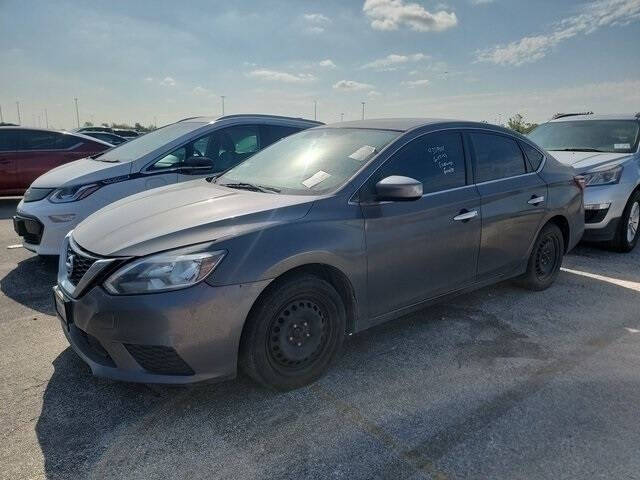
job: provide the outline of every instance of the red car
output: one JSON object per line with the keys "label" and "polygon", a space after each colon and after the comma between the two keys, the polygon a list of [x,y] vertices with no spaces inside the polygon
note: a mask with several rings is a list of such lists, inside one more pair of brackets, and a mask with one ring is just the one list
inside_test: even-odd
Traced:
{"label": "red car", "polygon": [[22,195],[34,180],[44,173],[60,165],[104,151],[113,147],[109,143],[80,134],[42,129],[18,127],[0,127],[0,196]]}

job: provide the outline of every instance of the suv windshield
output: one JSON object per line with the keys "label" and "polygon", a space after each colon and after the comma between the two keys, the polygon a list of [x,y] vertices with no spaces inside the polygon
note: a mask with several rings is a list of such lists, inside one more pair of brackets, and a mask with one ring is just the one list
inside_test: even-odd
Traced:
{"label": "suv windshield", "polygon": [[399,136],[400,132],[383,130],[338,128],[316,128],[290,136],[257,153],[219,178],[217,182],[232,187],[257,187],[263,190],[278,191],[294,194],[318,194],[332,190],[342,185],[382,148]]}
{"label": "suv windshield", "polygon": [[639,122],[632,120],[580,120],[574,121],[550,122],[541,125],[536,128],[528,135],[533,141],[547,150],[566,151],[589,151],[619,153],[630,153],[636,150],[639,133]]}
{"label": "suv windshield", "polygon": [[190,132],[202,127],[206,123],[196,122],[178,122],[158,129],[144,135],[136,137],[129,141],[109,150],[95,159],[96,160],[108,162],[127,162],[135,160]]}

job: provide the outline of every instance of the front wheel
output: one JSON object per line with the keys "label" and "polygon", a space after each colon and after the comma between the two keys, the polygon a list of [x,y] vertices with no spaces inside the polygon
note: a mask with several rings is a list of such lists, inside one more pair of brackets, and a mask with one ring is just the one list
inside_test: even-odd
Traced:
{"label": "front wheel", "polygon": [[312,275],[305,274],[290,278],[274,286],[258,300],[247,320],[241,341],[239,362],[241,369],[252,378],[262,385],[279,390],[289,390],[309,384],[323,375],[342,347],[345,332],[346,312],[340,296],[329,282]]}
{"label": "front wheel", "polygon": [[613,249],[624,253],[632,251],[636,245],[640,236],[638,232],[640,223],[640,191],[636,191],[631,197],[628,202],[619,223],[615,236],[610,245]]}
{"label": "front wheel", "polygon": [[551,223],[544,226],[537,238],[528,261],[526,273],[518,280],[519,285],[530,290],[539,291],[547,289],[555,280],[559,272],[561,266],[564,253],[564,239],[561,230],[554,224]]}

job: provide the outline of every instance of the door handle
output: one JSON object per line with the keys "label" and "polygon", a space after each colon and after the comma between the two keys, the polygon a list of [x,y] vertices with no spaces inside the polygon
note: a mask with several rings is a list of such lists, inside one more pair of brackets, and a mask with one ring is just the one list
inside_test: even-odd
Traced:
{"label": "door handle", "polygon": [[544,196],[532,196],[532,198],[527,202],[528,204],[536,206],[544,202],[545,198]]}
{"label": "door handle", "polygon": [[464,222],[469,220],[478,216],[478,212],[479,211],[475,210],[470,211],[462,210],[457,216],[453,217],[454,222],[455,221],[462,221]]}

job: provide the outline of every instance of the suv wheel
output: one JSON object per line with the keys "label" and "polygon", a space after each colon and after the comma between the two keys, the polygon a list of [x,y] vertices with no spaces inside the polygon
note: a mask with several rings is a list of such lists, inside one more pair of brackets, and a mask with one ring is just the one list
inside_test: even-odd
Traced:
{"label": "suv wheel", "polygon": [[344,338],[346,322],[346,311],[340,296],[329,283],[315,276],[307,274],[293,277],[275,286],[257,302],[247,320],[241,341],[239,362],[242,370],[262,385],[279,390],[289,390],[312,383],[324,374],[341,349]]}
{"label": "suv wheel", "polygon": [[639,233],[638,233],[640,221],[640,191],[636,191],[632,195],[627,204],[619,223],[614,239],[611,241],[610,246],[617,251],[626,253],[633,250],[638,241]]}
{"label": "suv wheel", "polygon": [[547,289],[555,280],[559,272],[561,266],[564,253],[564,240],[562,232],[555,224],[549,223],[543,227],[536,240],[529,259],[526,273],[517,281],[521,286],[530,290],[539,291]]}

